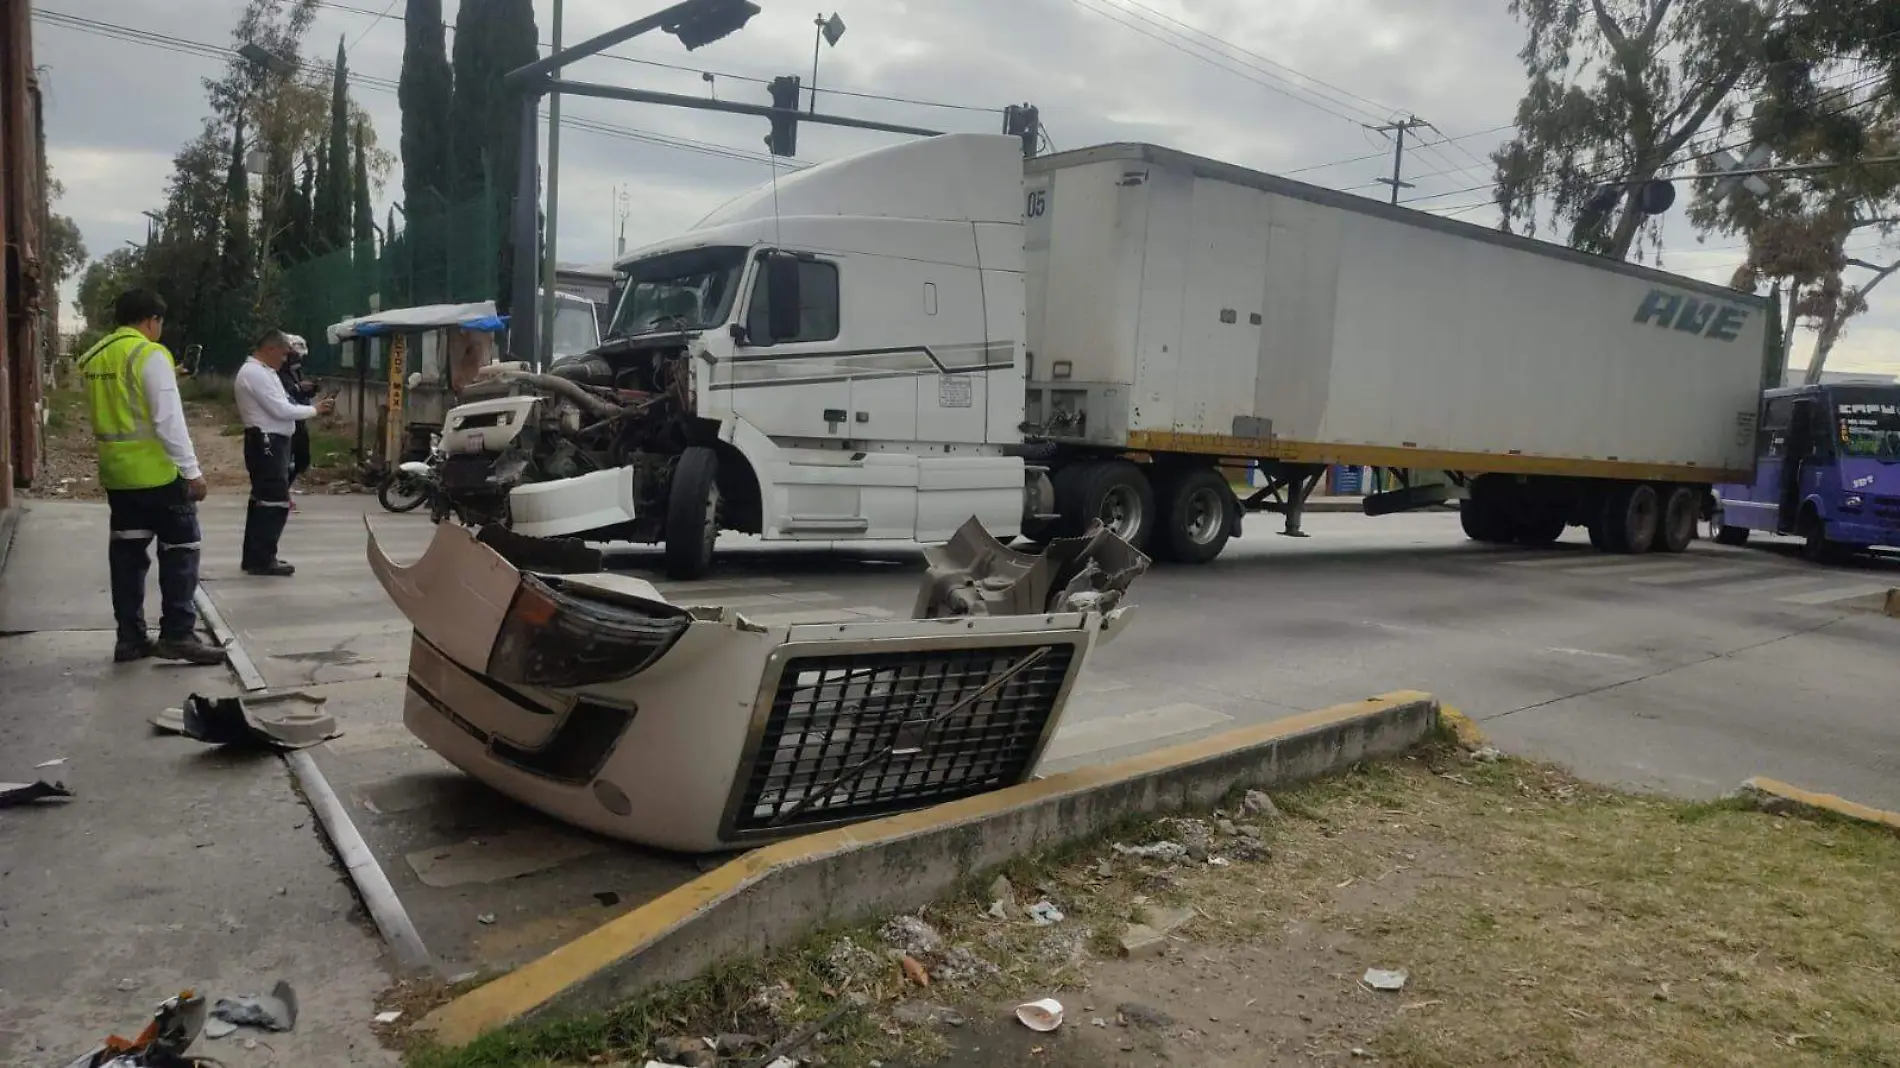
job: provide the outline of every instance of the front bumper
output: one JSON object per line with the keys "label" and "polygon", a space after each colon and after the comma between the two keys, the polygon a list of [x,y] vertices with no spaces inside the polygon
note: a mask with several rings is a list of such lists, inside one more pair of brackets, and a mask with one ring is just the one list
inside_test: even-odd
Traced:
{"label": "front bumper", "polygon": [[[1119,588],[1108,597],[1052,593],[1086,609],[880,622],[759,626],[730,608],[673,606],[643,581],[613,574],[552,576],[519,570],[462,527],[443,523],[424,556],[409,568],[391,564],[370,535],[370,566],[415,627],[403,721],[421,741],[464,771],[524,804],[603,835],[689,853],[722,850],[965,797],[1027,781],[1054,731],[1081,667],[1098,638],[1122,627],[1130,609],[1112,606],[1145,559],[1116,552]],[[586,633],[567,617],[574,612],[654,625],[641,662],[568,655]],[[535,599],[537,630],[522,628],[522,598]]]}

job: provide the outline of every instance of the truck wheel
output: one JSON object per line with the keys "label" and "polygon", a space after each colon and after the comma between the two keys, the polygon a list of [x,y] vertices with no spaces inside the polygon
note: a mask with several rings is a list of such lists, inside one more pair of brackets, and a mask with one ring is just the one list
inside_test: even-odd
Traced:
{"label": "truck wheel", "polygon": [[1063,510],[1071,523],[1079,523],[1084,533],[1095,519],[1137,549],[1145,551],[1154,524],[1156,510],[1153,489],[1140,468],[1130,462],[1117,460],[1086,464],[1077,469],[1068,484],[1071,491],[1067,499],[1058,489],[1058,501],[1064,501]]}
{"label": "truck wheel", "polygon": [[1561,538],[1568,524],[1565,516],[1559,512],[1551,511],[1536,514],[1530,518],[1520,520],[1514,524],[1514,540],[1521,545],[1539,547],[1552,545]]}
{"label": "truck wheel", "polygon": [[1161,524],[1154,539],[1156,555],[1180,563],[1203,564],[1218,556],[1229,539],[1232,526],[1229,503],[1230,491],[1223,477],[1211,469],[1197,468],[1178,473],[1165,482],[1160,513]]}
{"label": "truck wheel", "polygon": [[1639,554],[1648,552],[1654,545],[1660,523],[1661,503],[1653,486],[1645,483],[1629,483],[1616,486],[1608,495],[1604,520],[1604,539],[1609,552]]}
{"label": "truck wheel", "polygon": [[1501,543],[1510,540],[1497,508],[1491,500],[1467,497],[1459,502],[1459,510],[1462,529],[1470,539],[1489,544]]}
{"label": "truck wheel", "polygon": [[1663,493],[1659,524],[1655,548],[1668,554],[1685,552],[1696,536],[1698,504],[1695,490],[1687,486],[1666,487]]}
{"label": "truck wheel", "polygon": [[665,531],[664,568],[669,577],[678,580],[700,578],[710,569],[719,523],[719,495],[716,483],[718,457],[714,449],[693,445],[684,451],[675,466],[669,494]]}
{"label": "truck wheel", "polygon": [[1749,539],[1751,532],[1749,528],[1726,525],[1724,512],[1718,506],[1709,521],[1713,540],[1722,545],[1739,547],[1746,544]]}
{"label": "truck wheel", "polygon": [[1591,521],[1586,524],[1589,541],[1593,549],[1599,552],[1611,552],[1606,529],[1606,524],[1602,515],[1598,515]]}

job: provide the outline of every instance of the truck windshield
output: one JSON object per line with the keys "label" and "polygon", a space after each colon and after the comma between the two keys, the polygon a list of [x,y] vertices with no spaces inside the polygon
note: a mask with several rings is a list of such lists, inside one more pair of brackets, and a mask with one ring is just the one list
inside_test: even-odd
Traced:
{"label": "truck windshield", "polygon": [[717,247],[667,254],[631,264],[625,270],[624,288],[609,337],[631,337],[654,332],[707,329],[723,323],[731,311],[747,252],[744,247]]}
{"label": "truck windshield", "polygon": [[1876,458],[1889,463],[1900,462],[1900,390],[1855,390],[1835,393],[1835,406],[1840,450],[1843,455]]}
{"label": "truck windshield", "polygon": [[595,319],[593,305],[588,302],[564,300],[557,301],[553,331],[552,351],[555,357],[587,352],[598,346],[597,325]]}

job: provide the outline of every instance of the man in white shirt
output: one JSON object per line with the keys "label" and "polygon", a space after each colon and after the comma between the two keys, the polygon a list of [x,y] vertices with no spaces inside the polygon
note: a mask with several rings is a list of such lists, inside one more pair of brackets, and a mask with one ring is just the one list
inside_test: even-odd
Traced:
{"label": "man in white shirt", "polygon": [[265,331],[236,377],[234,389],[239,415],[245,427],[244,452],[251,488],[244,535],[241,565],[245,574],[289,577],[295,569],[277,557],[278,543],[290,512],[291,441],[298,422],[331,411],[333,402],[325,398],[313,406],[291,401],[278,374],[289,352],[289,339],[281,330]]}

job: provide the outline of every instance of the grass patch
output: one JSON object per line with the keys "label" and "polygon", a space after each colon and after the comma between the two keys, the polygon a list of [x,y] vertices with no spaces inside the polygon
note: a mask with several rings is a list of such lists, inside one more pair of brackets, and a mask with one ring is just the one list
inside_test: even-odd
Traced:
{"label": "grass patch", "polygon": [[[1856,823],[1771,816],[1740,802],[1688,803],[1603,789],[1539,763],[1481,760],[1438,744],[1404,759],[1275,795],[1283,816],[1258,820],[1237,809],[1124,825],[1105,839],[1014,862],[1003,868],[1015,890],[1002,921],[989,915],[991,871],[919,914],[943,939],[925,958],[934,982],[927,993],[908,987],[878,926],[821,934],[786,952],[738,964],[599,1016],[501,1032],[462,1050],[411,1050],[416,1068],[583,1065],[593,1059],[642,1061],[658,1038],[739,1030],[773,1038],[842,1010],[817,1048],[831,1065],[920,1062],[957,1044],[963,1032],[905,1025],[891,1015],[898,999],[923,997],[962,1006],[974,1021],[1005,1019],[1003,1007],[1029,996],[1062,995],[1075,1021],[1059,1036],[1078,1064],[1119,1063],[1133,1030],[1089,1027],[1091,990],[1120,990],[1194,1025],[1141,1039],[1176,1046],[1184,1064],[1249,1065],[1280,1059],[1348,1057],[1356,1046],[1396,1065],[1538,1064],[1900,1065],[1900,907],[1900,838]],[[1194,910],[1170,954],[1138,964],[1114,959],[1124,925],[1183,908]],[[1142,861],[1114,851],[1112,842],[1199,841],[1222,863]],[[1410,971],[1401,995],[1376,995],[1357,986],[1358,972],[1373,965]],[[1022,909],[1046,896],[1068,915],[1056,926],[1034,927]],[[1246,860],[1239,845],[1256,829],[1271,854]]]}
{"label": "grass patch", "polygon": [[354,432],[327,428],[313,420],[308,423],[310,437],[311,465],[315,469],[332,470],[350,467],[354,462],[356,443]]}

